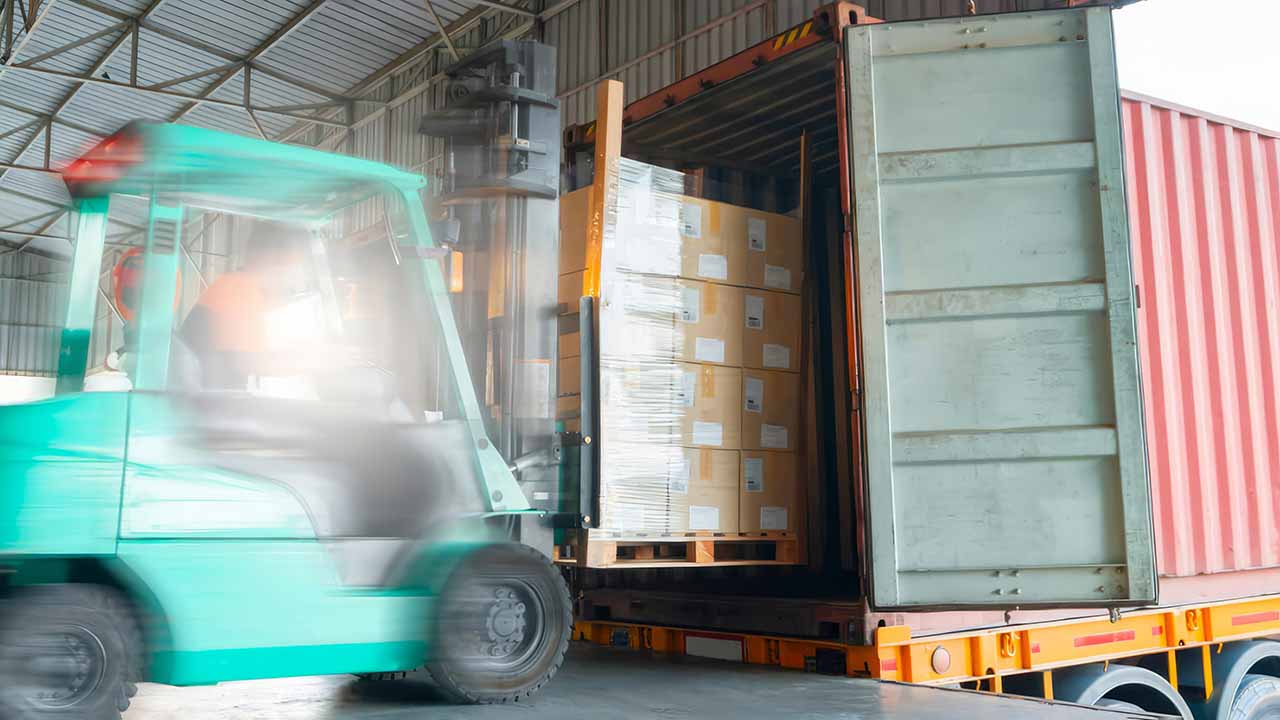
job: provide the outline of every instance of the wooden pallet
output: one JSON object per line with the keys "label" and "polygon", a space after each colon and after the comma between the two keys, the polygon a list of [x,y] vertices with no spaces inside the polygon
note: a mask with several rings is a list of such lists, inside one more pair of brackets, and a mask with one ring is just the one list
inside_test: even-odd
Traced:
{"label": "wooden pallet", "polygon": [[649,537],[638,535],[617,536],[601,535],[593,533],[577,533],[564,544],[556,547],[555,562],[595,568],[645,568],[796,565],[802,562],[800,539],[795,533],[769,532],[745,534],[690,533]]}

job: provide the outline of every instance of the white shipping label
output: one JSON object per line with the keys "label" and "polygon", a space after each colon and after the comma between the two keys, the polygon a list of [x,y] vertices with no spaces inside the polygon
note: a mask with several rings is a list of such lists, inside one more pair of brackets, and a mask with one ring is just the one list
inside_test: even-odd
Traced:
{"label": "white shipping label", "polygon": [[787,290],[791,290],[791,275],[790,270],[785,267],[765,264],[764,283],[766,287],[771,288]]}
{"label": "white shipping label", "polygon": [[702,238],[702,209],[701,205],[690,203],[684,203],[680,205],[679,219],[680,233],[684,236],[692,238]]}
{"label": "white shipping label", "polygon": [[679,391],[679,402],[684,407],[692,407],[695,401],[697,386],[697,371],[686,371],[682,373],[681,384]]}
{"label": "white shipping label", "polygon": [[700,321],[701,295],[700,289],[695,287],[683,287],[681,290],[682,305],[680,318],[683,323],[695,324]]}
{"label": "white shipping label", "polygon": [[791,369],[790,356],[790,349],[784,345],[772,344],[767,343],[763,345],[763,359],[762,363],[765,368],[774,368]]}
{"label": "white shipping label", "polygon": [[761,296],[745,295],[745,328],[753,330],[764,330],[764,298]]}
{"label": "white shipping label", "polygon": [[744,491],[751,493],[758,493],[763,492],[764,488],[763,481],[763,460],[760,458],[743,458]]}
{"label": "white shipping label", "polygon": [[723,363],[725,356],[725,344],[723,340],[717,338],[697,337],[695,341],[695,361],[706,362]]}
{"label": "white shipping label", "polygon": [[788,513],[786,507],[774,506],[762,506],[760,509],[760,526],[761,530],[784,530],[788,529]]}
{"label": "white shipping label", "polygon": [[693,423],[692,440],[692,444],[718,447],[723,445],[723,427],[721,423],[696,421]]}
{"label": "white shipping label", "polygon": [[767,224],[763,218],[748,218],[748,238],[750,250],[762,252],[766,250],[767,234]]}
{"label": "white shipping label", "polygon": [[689,530],[715,530],[720,528],[719,509],[713,506],[697,506],[691,505],[689,508]]}
{"label": "white shipping label", "polygon": [[725,255],[711,254],[699,254],[697,272],[698,276],[718,280],[727,280],[727,259]]}
{"label": "white shipping label", "polygon": [[684,455],[672,462],[669,479],[669,490],[674,493],[681,494],[687,494],[688,490],[690,475],[689,469],[690,464]]}
{"label": "white shipping label", "polygon": [[788,440],[788,431],[786,427],[778,425],[761,424],[761,436],[760,443],[763,448],[772,449],[788,449],[789,445]]}
{"label": "white shipping label", "polygon": [[748,412],[760,413],[763,409],[764,391],[763,380],[747,376],[744,380],[744,410]]}

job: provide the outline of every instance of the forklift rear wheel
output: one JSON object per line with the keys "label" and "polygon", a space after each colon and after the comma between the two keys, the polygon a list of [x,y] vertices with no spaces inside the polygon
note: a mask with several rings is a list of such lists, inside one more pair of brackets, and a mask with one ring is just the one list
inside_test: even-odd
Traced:
{"label": "forklift rear wheel", "polygon": [[442,596],[437,628],[440,639],[440,660],[428,664],[427,670],[443,694],[458,703],[502,703],[520,701],[550,681],[562,663],[571,634],[572,614],[569,591],[559,572],[545,556],[534,549],[518,544],[499,544],[475,552],[454,572]]}
{"label": "forklift rear wheel", "polygon": [[63,584],[31,587],[15,593],[0,609],[0,718],[44,717],[95,720],[117,720],[136,691],[135,681],[140,679],[141,638],[136,622],[125,601],[111,589],[92,585]]}

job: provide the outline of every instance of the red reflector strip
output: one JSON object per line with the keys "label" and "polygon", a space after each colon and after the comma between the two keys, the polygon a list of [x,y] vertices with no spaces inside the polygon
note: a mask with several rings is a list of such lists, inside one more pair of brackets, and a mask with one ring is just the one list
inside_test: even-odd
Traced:
{"label": "red reflector strip", "polygon": [[1280,611],[1266,611],[1261,612],[1232,616],[1232,626],[1253,624],[1265,622],[1272,622],[1280,620]]}
{"label": "red reflector strip", "polygon": [[1031,653],[1037,653],[1041,652],[1040,644],[1037,642],[1033,642],[1031,645]]}
{"label": "red reflector strip", "polygon": [[1151,634],[1154,636],[1160,636],[1164,634],[1164,626],[1153,626],[1151,629]]}
{"label": "red reflector strip", "polygon": [[882,659],[880,665],[882,671],[897,671],[897,659]]}
{"label": "red reflector strip", "polygon": [[1135,631],[1131,630],[1119,631],[1078,637],[1074,639],[1074,647],[1082,647],[1114,643],[1115,642],[1130,641],[1135,639],[1136,635]]}

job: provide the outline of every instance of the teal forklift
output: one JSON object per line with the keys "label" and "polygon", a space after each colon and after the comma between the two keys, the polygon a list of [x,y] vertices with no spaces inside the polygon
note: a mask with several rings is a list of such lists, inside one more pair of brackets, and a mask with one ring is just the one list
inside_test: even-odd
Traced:
{"label": "teal forklift", "polygon": [[[423,130],[447,136],[451,157],[470,160],[445,178],[444,214],[429,221],[422,198],[426,179],[376,162],[187,126],[133,124],[98,145],[64,171],[74,205],[74,246],[54,398],[0,408],[0,717],[117,718],[142,681],[184,685],[304,675],[356,674],[370,681],[425,679],[457,703],[513,702],[548,683],[563,660],[573,623],[567,586],[547,556],[554,527],[579,521],[555,493],[561,447],[555,428],[555,289],[541,265],[556,268],[559,119],[553,89],[551,48],[523,42],[499,44],[476,54],[454,73],[451,108],[424,120]],[[220,293],[250,318],[262,347],[214,349],[194,340],[177,299],[187,229],[213,215],[230,225],[250,258],[257,242],[277,249],[272,269]],[[111,372],[88,372],[109,216],[115,203],[146,206],[145,242],[134,264],[123,358]],[[506,278],[504,313],[468,316],[467,303],[452,277]],[[501,271],[462,275],[447,263],[469,234],[482,256],[508,258]],[[356,217],[374,217],[379,232],[343,233]]]}

